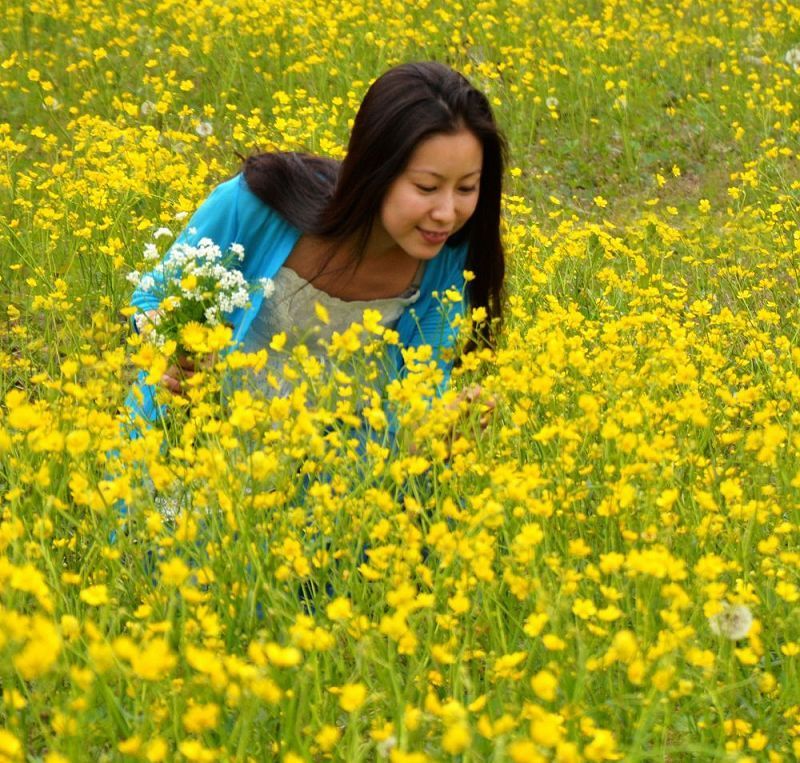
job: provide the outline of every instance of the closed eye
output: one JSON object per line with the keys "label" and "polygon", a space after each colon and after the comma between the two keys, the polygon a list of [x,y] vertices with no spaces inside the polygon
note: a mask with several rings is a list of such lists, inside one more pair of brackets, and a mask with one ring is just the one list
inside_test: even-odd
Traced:
{"label": "closed eye", "polygon": [[436,190],[436,186],[425,186],[420,184],[416,184],[416,186],[419,190],[423,192],[428,193],[432,192]]}
{"label": "closed eye", "polygon": [[478,187],[475,185],[476,186],[464,187],[459,188],[459,191],[463,193],[471,193],[476,191]]}

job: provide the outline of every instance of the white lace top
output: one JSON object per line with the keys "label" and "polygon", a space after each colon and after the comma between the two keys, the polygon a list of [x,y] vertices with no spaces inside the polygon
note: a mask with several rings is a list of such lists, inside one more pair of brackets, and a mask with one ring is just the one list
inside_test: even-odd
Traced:
{"label": "white lace top", "polygon": [[[284,349],[289,352],[296,344],[304,343],[310,353],[324,362],[326,358],[325,346],[336,332],[342,333],[354,322],[361,322],[366,309],[378,310],[382,317],[379,323],[388,328],[393,328],[405,308],[417,300],[422,273],[420,268],[411,286],[402,295],[380,299],[347,301],[330,295],[314,286],[290,268],[281,267],[274,278],[274,291],[264,302],[244,340],[242,349],[246,352],[255,352],[263,348],[268,348],[273,337],[282,332],[286,334],[287,340]],[[319,303],[327,312],[329,320],[327,324],[319,320],[315,309],[315,303]],[[279,371],[283,362],[270,352],[269,370]]]}

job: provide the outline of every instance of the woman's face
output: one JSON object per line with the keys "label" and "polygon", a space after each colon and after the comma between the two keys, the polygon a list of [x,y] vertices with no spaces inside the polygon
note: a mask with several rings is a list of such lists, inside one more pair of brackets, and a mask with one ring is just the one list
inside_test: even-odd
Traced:
{"label": "woman's face", "polygon": [[401,174],[390,185],[382,204],[379,218],[380,228],[377,232],[387,245],[391,241],[415,259],[428,260],[436,256],[448,238],[458,231],[470,218],[477,206],[483,157],[482,145],[472,132],[463,129],[455,133],[433,135],[418,144]]}

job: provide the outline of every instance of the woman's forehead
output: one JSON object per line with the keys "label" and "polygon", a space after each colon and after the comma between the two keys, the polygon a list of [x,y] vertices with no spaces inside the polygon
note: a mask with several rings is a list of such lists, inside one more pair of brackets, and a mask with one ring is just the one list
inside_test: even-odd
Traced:
{"label": "woman's forehead", "polygon": [[419,143],[412,153],[406,168],[408,172],[424,172],[433,175],[463,177],[481,172],[483,157],[483,148],[476,136],[466,129],[455,133],[443,133],[430,136]]}

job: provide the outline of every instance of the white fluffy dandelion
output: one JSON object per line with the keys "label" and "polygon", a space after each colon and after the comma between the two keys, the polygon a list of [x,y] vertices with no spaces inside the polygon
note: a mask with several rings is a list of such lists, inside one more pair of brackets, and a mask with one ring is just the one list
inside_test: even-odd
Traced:
{"label": "white fluffy dandelion", "polygon": [[735,641],[745,638],[748,634],[753,624],[753,616],[750,610],[746,605],[740,604],[735,605],[725,604],[722,610],[709,618],[710,627],[713,633]]}
{"label": "white fluffy dandelion", "polygon": [[393,734],[377,744],[376,750],[379,757],[384,758],[388,758],[393,750],[397,745],[397,739]]}
{"label": "white fluffy dandelion", "polygon": [[208,137],[213,134],[213,126],[210,122],[206,121],[200,121],[195,128],[195,132],[202,138]]}
{"label": "white fluffy dandelion", "polygon": [[793,69],[795,73],[800,73],[800,45],[787,51],[784,57],[784,61]]}

